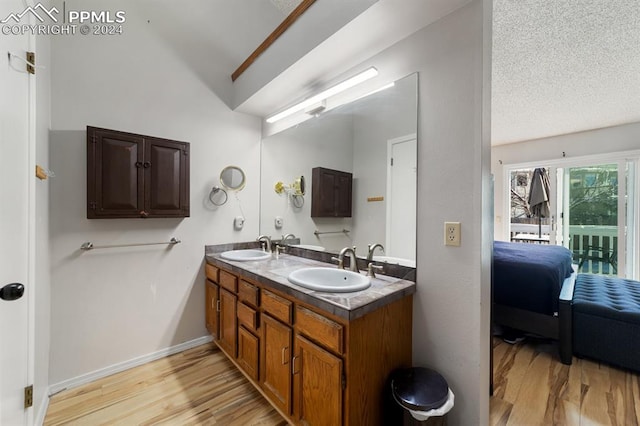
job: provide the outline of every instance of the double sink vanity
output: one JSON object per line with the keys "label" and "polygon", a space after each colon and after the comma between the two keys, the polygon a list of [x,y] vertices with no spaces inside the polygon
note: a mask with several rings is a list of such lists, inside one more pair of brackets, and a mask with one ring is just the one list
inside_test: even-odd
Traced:
{"label": "double sink vanity", "polygon": [[337,267],[329,253],[290,247],[264,251],[258,242],[206,246],[206,325],[216,344],[289,423],[315,425],[375,425],[384,423],[383,410],[389,375],[393,370],[411,366],[412,336],[412,296],[415,291],[415,269],[357,259],[357,265],[348,270]]}

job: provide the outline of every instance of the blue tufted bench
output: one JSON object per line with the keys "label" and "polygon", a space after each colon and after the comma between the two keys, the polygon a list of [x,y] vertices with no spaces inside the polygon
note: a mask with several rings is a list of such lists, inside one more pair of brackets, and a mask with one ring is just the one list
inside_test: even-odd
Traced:
{"label": "blue tufted bench", "polygon": [[573,351],[575,355],[587,357],[636,371],[640,371],[640,282],[615,277],[587,274],[579,274],[575,286],[573,302]]}

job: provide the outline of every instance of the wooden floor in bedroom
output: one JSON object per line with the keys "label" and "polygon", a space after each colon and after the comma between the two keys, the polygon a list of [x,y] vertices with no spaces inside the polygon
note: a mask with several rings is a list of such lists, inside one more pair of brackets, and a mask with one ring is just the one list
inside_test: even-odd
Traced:
{"label": "wooden floor in bedroom", "polygon": [[640,426],[640,375],[588,360],[574,357],[571,367],[560,363],[556,345],[543,341],[529,340],[513,345],[508,344],[495,337],[493,341],[494,357],[494,393],[490,403],[490,425],[546,425],[588,426],[603,425]]}
{"label": "wooden floor in bedroom", "polygon": [[111,424],[134,425],[223,425],[227,426],[264,425],[287,425],[284,420],[224,355],[212,344],[208,344],[137,367],[55,395],[51,399],[44,425],[88,425]]}

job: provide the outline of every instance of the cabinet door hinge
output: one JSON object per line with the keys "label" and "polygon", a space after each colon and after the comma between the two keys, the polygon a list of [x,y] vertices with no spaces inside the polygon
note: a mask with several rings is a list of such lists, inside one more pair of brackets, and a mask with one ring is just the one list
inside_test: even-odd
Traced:
{"label": "cabinet door hinge", "polygon": [[393,162],[394,164],[393,159],[394,158],[391,158],[390,161],[390,165],[393,166]]}
{"label": "cabinet door hinge", "polygon": [[33,385],[30,385],[24,388],[24,409],[32,407],[33,403]]}
{"label": "cabinet door hinge", "polygon": [[343,372],[342,377],[342,389],[346,389],[346,376]]}
{"label": "cabinet door hinge", "polygon": [[89,207],[94,210],[97,209],[97,202],[95,201],[90,201],[89,203]]}
{"label": "cabinet door hinge", "polygon": [[26,65],[26,69],[29,74],[35,74],[35,52],[26,52],[26,59],[27,63]]}

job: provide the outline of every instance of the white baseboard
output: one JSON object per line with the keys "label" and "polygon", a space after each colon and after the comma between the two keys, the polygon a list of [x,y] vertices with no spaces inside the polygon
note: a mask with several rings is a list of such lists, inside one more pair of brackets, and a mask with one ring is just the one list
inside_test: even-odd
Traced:
{"label": "white baseboard", "polygon": [[52,395],[59,392],[92,382],[98,379],[135,367],[175,354],[212,341],[212,336],[204,336],[199,338],[170,347],[126,361],[116,364],[73,378],[63,381],[59,383],[50,385],[48,395]]}

